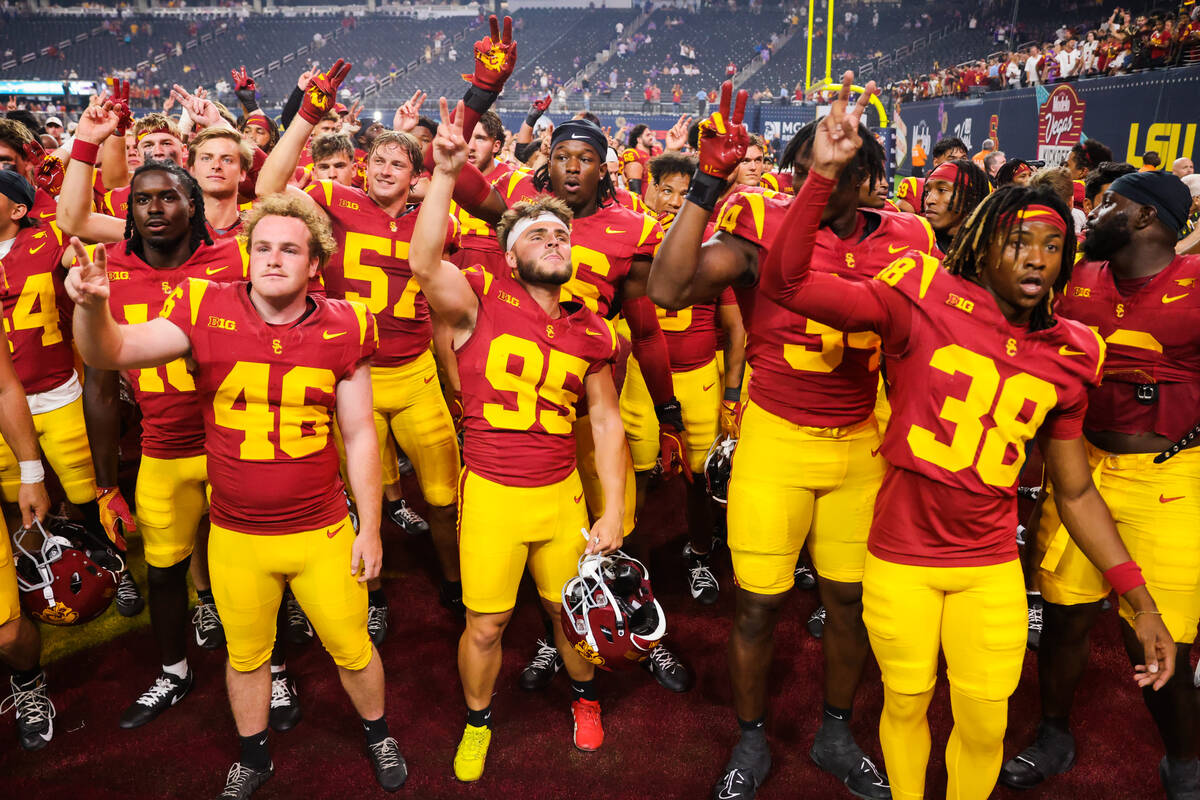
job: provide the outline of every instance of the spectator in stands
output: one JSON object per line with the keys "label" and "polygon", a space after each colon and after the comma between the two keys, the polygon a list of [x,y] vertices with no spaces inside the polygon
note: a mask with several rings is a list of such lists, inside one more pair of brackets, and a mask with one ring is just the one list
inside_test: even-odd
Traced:
{"label": "spectator in stands", "polygon": [[[56,116],[51,116],[45,121],[44,126],[45,134],[51,137],[55,140],[55,147],[61,146],[63,141],[64,129],[63,124],[60,118]],[[1189,173],[1190,171],[1190,160],[1189,163]]]}
{"label": "spectator in stands", "polygon": [[1142,158],[1143,165],[1140,171],[1144,172],[1160,170],[1161,165],[1161,159],[1158,152],[1152,150],[1143,153]]}
{"label": "spectator in stands", "polygon": [[1026,79],[1026,85],[1031,86],[1039,85],[1042,81],[1042,69],[1045,60],[1038,46],[1032,44],[1024,64],[1024,68]]}
{"label": "spectator in stands", "polygon": [[[1177,158],[1173,163],[1172,168],[1172,173],[1181,178],[1194,174],[1194,166],[1192,160],[1186,157]],[[49,121],[48,120],[46,126],[48,134],[50,132]]]}
{"label": "spectator in stands", "polygon": [[1056,57],[1059,67],[1059,78],[1062,80],[1072,79],[1076,77],[1080,64],[1079,58],[1080,54],[1073,39],[1068,39],[1065,43],[1059,50]]}
{"label": "spectator in stands", "polygon": [[726,77],[731,78],[737,74],[738,70],[736,63],[732,60],[730,60],[726,67],[725,74],[726,72]]}
{"label": "spectator in stands", "polygon": [[983,163],[983,167],[991,182],[995,185],[999,171],[1006,164],[1006,155],[1001,151],[995,150],[986,156]]}

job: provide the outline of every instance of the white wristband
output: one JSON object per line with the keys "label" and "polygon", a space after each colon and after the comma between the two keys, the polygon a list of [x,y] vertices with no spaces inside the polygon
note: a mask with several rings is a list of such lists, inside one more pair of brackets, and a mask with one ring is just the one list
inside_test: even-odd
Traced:
{"label": "white wristband", "polygon": [[35,484],[44,482],[45,473],[41,460],[19,461],[20,484]]}

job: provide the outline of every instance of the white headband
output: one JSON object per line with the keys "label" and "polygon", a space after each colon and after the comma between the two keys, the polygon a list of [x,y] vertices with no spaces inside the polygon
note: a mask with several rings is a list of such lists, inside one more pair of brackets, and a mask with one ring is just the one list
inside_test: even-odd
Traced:
{"label": "white headband", "polygon": [[549,212],[543,211],[540,215],[533,217],[526,217],[517,221],[509,231],[506,241],[506,252],[511,251],[516,241],[525,230],[534,225],[542,223],[550,223],[563,228],[569,233],[571,229],[559,217]]}

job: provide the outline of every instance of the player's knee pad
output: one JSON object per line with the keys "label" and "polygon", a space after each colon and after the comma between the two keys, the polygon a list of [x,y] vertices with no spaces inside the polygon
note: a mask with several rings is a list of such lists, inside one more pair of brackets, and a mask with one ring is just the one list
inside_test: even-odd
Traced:
{"label": "player's knee pad", "polygon": [[950,693],[956,733],[965,745],[983,748],[993,748],[1002,744],[1007,725],[1007,715],[1008,699],[1000,700],[989,700],[977,698],[951,686]]}
{"label": "player's knee pad", "polygon": [[157,589],[161,590],[175,588],[182,586],[186,587],[186,583],[191,556],[187,556],[181,561],[169,567],[157,567],[147,564],[147,582],[151,590]]}
{"label": "player's knee pad", "polygon": [[907,694],[888,689],[885,684],[884,693],[884,716],[894,722],[898,722],[914,724],[925,719],[926,713],[933,694],[933,689],[915,694]]}

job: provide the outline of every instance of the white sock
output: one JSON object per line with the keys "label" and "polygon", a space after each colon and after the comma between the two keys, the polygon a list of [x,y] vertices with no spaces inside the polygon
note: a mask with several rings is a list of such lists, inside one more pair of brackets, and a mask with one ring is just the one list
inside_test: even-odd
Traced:
{"label": "white sock", "polygon": [[185,658],[172,665],[163,665],[163,671],[176,677],[183,679],[187,677],[189,671],[187,659]]}
{"label": "white sock", "polygon": [[278,665],[270,664],[270,672],[273,674],[278,674],[286,671],[286,664],[276,666]]}
{"label": "white sock", "polygon": [[1034,590],[1030,589],[1032,590],[1027,590],[1027,595],[1040,597],[1041,596],[1041,592],[1037,590]]}

